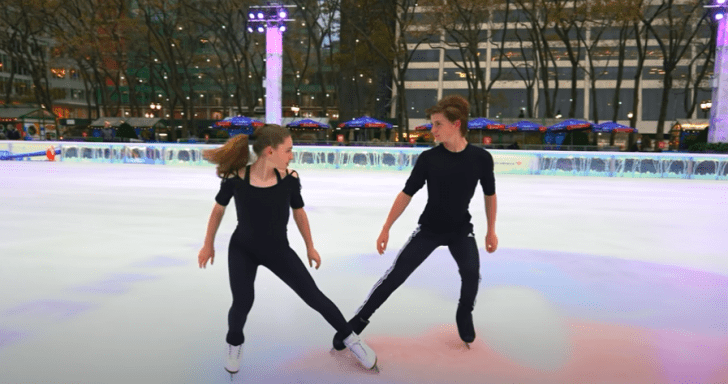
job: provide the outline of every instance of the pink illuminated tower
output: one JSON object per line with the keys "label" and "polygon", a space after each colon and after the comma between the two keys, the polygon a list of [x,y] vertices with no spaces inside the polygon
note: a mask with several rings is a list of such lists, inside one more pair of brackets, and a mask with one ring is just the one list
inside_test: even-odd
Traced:
{"label": "pink illuminated tower", "polygon": [[708,142],[715,143],[728,142],[728,32],[726,29],[726,0],[715,0],[715,4],[707,7],[713,8],[714,12],[713,16],[717,26],[715,62],[710,123],[709,127]]}
{"label": "pink illuminated tower", "polygon": [[286,29],[285,21],[291,21],[288,8],[293,6],[271,3],[265,6],[254,6],[249,9],[248,32],[266,32],[266,75],[265,79],[266,97],[265,103],[266,109],[266,123],[280,125],[282,121],[282,47],[283,33]]}
{"label": "pink illuminated tower", "polygon": [[265,82],[266,90],[266,122],[270,124],[276,124],[280,125],[282,120],[282,32],[279,26],[268,26],[266,33],[266,78]]}

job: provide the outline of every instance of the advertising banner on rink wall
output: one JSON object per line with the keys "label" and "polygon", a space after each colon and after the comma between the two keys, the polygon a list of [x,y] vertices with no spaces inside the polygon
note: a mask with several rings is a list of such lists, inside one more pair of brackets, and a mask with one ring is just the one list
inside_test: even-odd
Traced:
{"label": "advertising banner on rink wall", "polygon": [[0,141],[0,160],[40,161],[49,161],[49,154],[46,153],[50,147],[54,147],[53,151],[57,150],[60,143],[44,141],[45,142],[38,141],[34,142],[28,141]]}
{"label": "advertising banner on rink wall", "polygon": [[538,157],[533,153],[514,151],[490,151],[493,157],[494,163],[494,172],[504,174],[524,174],[524,175],[536,173],[539,164]]}

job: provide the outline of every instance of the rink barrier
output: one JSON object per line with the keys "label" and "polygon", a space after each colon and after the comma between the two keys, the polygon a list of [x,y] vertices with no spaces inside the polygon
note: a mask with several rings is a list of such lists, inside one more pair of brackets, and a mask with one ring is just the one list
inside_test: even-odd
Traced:
{"label": "rink barrier", "polygon": [[[728,155],[665,152],[661,153],[535,151],[515,150],[499,150],[489,149],[494,158],[496,174],[618,177],[639,178],[665,178],[719,180],[728,180]],[[204,149],[218,148],[219,144],[123,143],[50,142],[46,141],[32,142],[0,141],[0,154],[7,156],[43,151],[51,145],[61,152],[58,161],[88,163],[124,163],[197,166],[212,166],[201,157]],[[430,147],[359,147],[337,146],[296,146],[291,167],[307,169],[378,170],[407,171],[411,170],[421,152]],[[15,160],[46,161],[43,157],[16,157]]]}

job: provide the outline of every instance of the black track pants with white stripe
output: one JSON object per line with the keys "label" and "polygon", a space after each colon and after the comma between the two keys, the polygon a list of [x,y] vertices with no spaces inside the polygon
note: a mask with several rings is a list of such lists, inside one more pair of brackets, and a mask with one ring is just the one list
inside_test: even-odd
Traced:
{"label": "black track pants with white stripe", "polygon": [[413,234],[394,260],[393,264],[380,280],[375,284],[368,297],[356,313],[363,319],[368,320],[372,315],[387,299],[437,247],[447,245],[459,269],[462,284],[460,296],[459,307],[471,311],[474,306],[480,279],[479,267],[480,269],[479,256],[476,241],[472,233],[444,234],[434,234],[423,231],[418,228]]}

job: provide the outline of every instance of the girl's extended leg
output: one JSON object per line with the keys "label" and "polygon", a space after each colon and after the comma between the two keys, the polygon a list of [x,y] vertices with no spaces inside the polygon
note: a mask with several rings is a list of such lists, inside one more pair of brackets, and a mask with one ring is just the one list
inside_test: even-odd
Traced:
{"label": "girl's extended leg", "polygon": [[245,340],[243,329],[254,300],[254,285],[258,264],[252,255],[244,251],[240,245],[233,240],[230,245],[228,256],[229,277],[233,300],[228,316],[228,321],[229,329],[226,338],[228,344],[235,346],[243,344]]}
{"label": "girl's extended leg", "polygon": [[337,332],[348,335],[352,332],[351,328],[338,308],[332,301],[321,292],[300,258],[292,249],[288,248],[281,251],[265,264],[271,271],[296,292],[303,300],[308,305],[322,315],[327,322],[335,328]]}

